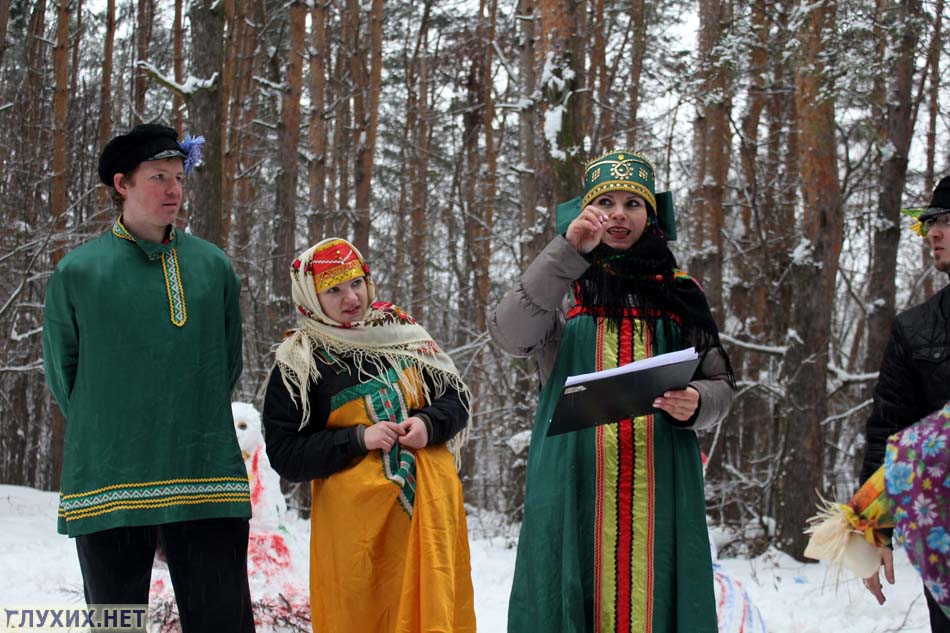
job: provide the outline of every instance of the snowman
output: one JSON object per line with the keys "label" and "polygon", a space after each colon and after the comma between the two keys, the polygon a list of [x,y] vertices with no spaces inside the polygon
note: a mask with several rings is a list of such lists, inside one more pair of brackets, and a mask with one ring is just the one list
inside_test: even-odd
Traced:
{"label": "snowman", "polygon": [[278,475],[272,468],[269,461],[261,428],[261,416],[252,404],[240,402],[233,402],[232,409],[235,430],[248,474],[251,494],[252,516],[250,523],[251,530],[275,531],[281,528],[286,510],[286,503],[280,488],[280,480]]}

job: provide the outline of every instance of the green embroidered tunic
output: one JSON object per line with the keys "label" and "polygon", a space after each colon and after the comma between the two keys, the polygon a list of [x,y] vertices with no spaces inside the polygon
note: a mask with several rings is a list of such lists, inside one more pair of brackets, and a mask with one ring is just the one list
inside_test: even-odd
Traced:
{"label": "green embroidered tunic", "polygon": [[251,517],[248,480],[232,422],[230,395],[242,369],[242,339],[239,300],[240,283],[223,251],[208,242],[172,229],[164,244],[137,240],[117,220],[111,231],[65,255],[47,284],[43,339],[46,380],[65,417],[66,425],[58,532],[75,536],[123,526],[139,526],[218,517]]}

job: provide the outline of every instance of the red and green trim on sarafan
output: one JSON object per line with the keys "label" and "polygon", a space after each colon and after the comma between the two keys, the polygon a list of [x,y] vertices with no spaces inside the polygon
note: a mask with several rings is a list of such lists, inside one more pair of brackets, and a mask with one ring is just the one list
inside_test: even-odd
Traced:
{"label": "red and green trim on sarafan", "polygon": [[570,311],[555,368],[542,391],[529,454],[525,508],[509,611],[509,632],[550,631],[588,633],[716,633],[716,622],[712,567],[706,527],[701,462],[695,433],[671,426],[663,414],[649,415],[555,437],[545,436],[553,409],[567,375],[612,368],[677,348],[675,319],[660,319],[654,338],[648,328],[634,327],[635,311],[616,329],[588,309],[580,308]]}

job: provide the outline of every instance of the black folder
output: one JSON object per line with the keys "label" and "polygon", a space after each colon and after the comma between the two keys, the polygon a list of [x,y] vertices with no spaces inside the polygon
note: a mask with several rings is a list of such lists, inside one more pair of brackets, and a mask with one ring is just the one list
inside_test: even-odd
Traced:
{"label": "black folder", "polygon": [[547,434],[551,436],[645,415],[658,410],[653,407],[653,401],[667,391],[684,389],[692,378],[700,361],[698,355],[683,360],[598,378],[599,372],[585,375],[579,383],[564,387],[554,412]]}

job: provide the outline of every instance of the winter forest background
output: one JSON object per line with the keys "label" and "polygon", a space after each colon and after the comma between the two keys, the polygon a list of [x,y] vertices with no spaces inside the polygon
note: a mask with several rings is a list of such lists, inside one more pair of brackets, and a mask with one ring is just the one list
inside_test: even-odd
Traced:
{"label": "winter forest background", "polygon": [[[732,413],[716,432],[700,438],[710,457],[707,491],[710,518],[737,535],[730,554],[756,554],[771,544],[799,558],[804,520],[813,513],[818,495],[848,497],[856,486],[871,392],[894,314],[940,290],[947,278],[934,272],[922,241],[907,230],[899,208],[927,205],[935,181],[950,171],[950,109],[944,0],[703,0],[698,3],[681,0],[389,0],[0,0],[0,482],[56,490],[59,478],[63,421],[43,383],[41,343],[44,284],[62,254],[112,224],[112,206],[96,175],[97,155],[107,139],[139,122],[159,121],[205,137],[204,165],[187,179],[185,213],[191,231],[228,251],[243,282],[245,370],[235,398],[253,402],[272,361],[270,348],[294,322],[287,265],[302,248],[331,233],[351,238],[368,256],[383,298],[407,307],[449,350],[476,395],[471,439],[463,458],[467,502],[507,522],[520,519],[527,443],[538,387],[531,362],[507,357],[493,347],[486,333],[486,314],[553,234],[553,208],[578,193],[584,161],[615,146],[643,150],[657,163],[658,188],[674,191],[681,239],[673,246],[682,267],[702,280],[741,382]],[[289,489],[300,505],[307,491]]]}

